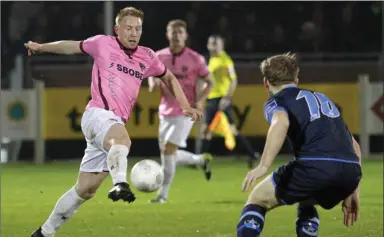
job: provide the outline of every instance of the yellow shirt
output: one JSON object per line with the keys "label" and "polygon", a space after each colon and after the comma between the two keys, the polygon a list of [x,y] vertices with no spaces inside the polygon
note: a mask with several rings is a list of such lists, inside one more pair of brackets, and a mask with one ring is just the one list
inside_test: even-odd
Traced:
{"label": "yellow shirt", "polygon": [[231,81],[236,79],[236,74],[234,68],[234,64],[232,60],[228,54],[224,50],[216,56],[214,56],[209,59],[208,68],[213,76],[214,82],[213,88],[208,97],[208,99],[211,99],[226,96],[230,85]]}

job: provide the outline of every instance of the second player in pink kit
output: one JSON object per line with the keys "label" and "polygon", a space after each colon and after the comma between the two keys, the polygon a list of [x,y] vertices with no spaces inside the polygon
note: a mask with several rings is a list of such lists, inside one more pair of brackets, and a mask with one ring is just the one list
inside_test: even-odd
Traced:
{"label": "second player in pink kit", "polygon": [[[186,142],[194,123],[191,119],[185,116],[180,105],[172,94],[167,86],[158,79],[154,78],[149,78],[149,90],[152,91],[157,87],[161,87],[161,101],[159,107],[159,145],[161,153],[161,159],[164,172],[164,181],[162,186],[159,190],[158,195],[155,199],[151,200],[152,203],[163,203],[167,200],[170,187],[172,183],[176,168],[176,164],[186,164],[199,166],[203,169],[206,179],[209,180],[211,176],[211,171],[210,162],[213,158],[208,154],[195,154],[177,148],[184,148],[188,145]],[[181,20],[173,20],[168,23],[167,28],[167,37],[170,46],[156,52],[157,56],[176,77],[179,82],[181,87],[187,98],[189,103],[195,105],[196,108],[202,109],[205,101],[212,87],[212,78],[207,66],[206,62],[203,56],[186,46],[187,34],[187,27],[185,22]],[[205,82],[202,88],[197,95],[198,78]]]}
{"label": "second player in pink kit", "polygon": [[117,36],[98,35],[83,41],[61,41],[44,44],[40,44],[30,41],[24,45],[28,50],[29,54],[43,52],[48,52],[60,54],[71,54],[84,53],[90,55],[94,61],[92,72],[91,98],[82,117],[81,127],[87,142],[87,146],[81,163],[78,179],[75,185],[57,201],[56,206],[46,222],[32,234],[32,237],[53,237],[55,233],[79,208],[86,201],[93,197],[101,184],[108,174],[111,175],[114,186],[109,192],[108,197],[114,201],[122,200],[128,202],[132,202],[136,199],[127,182],[127,169],[128,163],[127,158],[131,143],[125,124],[129,118],[132,109],[136,102],[143,79],[154,76],[162,79],[169,87],[181,107],[181,113],[193,120],[199,120],[203,113],[191,107],[176,78],[164,65],[150,48],[138,46],[142,31],[143,12],[134,8],[129,7],[121,10],[116,19],[115,32]]}

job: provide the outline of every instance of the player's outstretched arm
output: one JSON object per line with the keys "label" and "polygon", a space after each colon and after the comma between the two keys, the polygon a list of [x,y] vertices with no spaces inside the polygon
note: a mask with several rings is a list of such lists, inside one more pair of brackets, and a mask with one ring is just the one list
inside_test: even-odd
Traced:
{"label": "player's outstretched arm", "polygon": [[69,55],[74,54],[78,54],[82,53],[80,46],[80,41],[62,40],[64,41],[59,41],[48,43],[40,44],[35,42],[29,41],[29,42],[24,44],[24,45],[28,50],[28,55],[34,54],[37,53],[49,53],[62,54]]}
{"label": "player's outstretched arm", "polygon": [[200,120],[202,117],[202,112],[197,110],[193,109],[189,103],[182,89],[175,76],[167,69],[166,73],[162,78],[166,85],[179,103],[184,112],[185,115],[190,117],[194,120]]}
{"label": "player's outstretched arm", "polygon": [[261,166],[268,170],[272,164],[274,159],[278,154],[283,145],[288,131],[289,125],[289,119],[287,113],[284,111],[276,111],[272,117],[271,124],[267,134],[266,142],[259,166]]}

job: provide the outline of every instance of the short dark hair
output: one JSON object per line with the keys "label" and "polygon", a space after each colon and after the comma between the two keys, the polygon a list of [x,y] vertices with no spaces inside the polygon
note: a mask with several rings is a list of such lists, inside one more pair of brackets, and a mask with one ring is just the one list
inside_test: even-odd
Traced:
{"label": "short dark hair", "polygon": [[217,34],[213,34],[209,36],[216,39],[219,39],[223,41],[224,41],[224,39],[221,35]]}
{"label": "short dark hair", "polygon": [[279,86],[284,84],[288,84],[293,82],[298,78],[299,69],[295,54],[287,53],[273,56],[266,59],[260,64],[260,69],[264,78],[269,81],[272,86]]}
{"label": "short dark hair", "polygon": [[222,35],[217,34],[213,34],[209,36],[209,38],[213,38],[215,41],[220,40],[222,43],[223,49],[225,46],[225,41],[224,37],[220,36]]}

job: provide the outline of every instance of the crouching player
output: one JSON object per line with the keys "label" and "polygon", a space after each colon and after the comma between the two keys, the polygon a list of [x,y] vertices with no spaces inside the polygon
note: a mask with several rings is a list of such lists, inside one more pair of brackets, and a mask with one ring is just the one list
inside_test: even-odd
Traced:
{"label": "crouching player", "polygon": [[297,211],[296,232],[298,237],[313,237],[318,235],[319,217],[315,205],[319,205],[325,209],[332,209],[341,201],[344,214],[344,224],[348,226],[358,220],[359,212],[359,183],[362,177],[361,164],[361,152],[358,144],[354,139],[340,116],[340,112],[331,100],[325,95],[321,93],[297,88],[299,69],[294,55],[287,54],[270,57],[262,62],[261,69],[264,79],[264,84],[271,96],[264,106],[264,111],[266,119],[270,125],[263,154],[258,167],[248,173],[242,185],[243,192],[249,190],[258,178],[266,175],[287,136],[294,153],[295,159],[278,169],[259,183],[251,192],[241,215],[237,228],[237,237],[259,237],[263,229],[266,212],[282,205],[290,205],[298,203]]}

